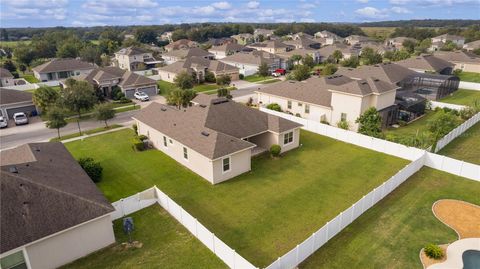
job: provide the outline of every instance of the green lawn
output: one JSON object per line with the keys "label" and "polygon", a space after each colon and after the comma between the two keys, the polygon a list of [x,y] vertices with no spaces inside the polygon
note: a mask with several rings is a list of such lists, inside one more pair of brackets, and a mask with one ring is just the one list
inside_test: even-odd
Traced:
{"label": "green lawn", "polygon": [[267,76],[265,77],[255,74],[254,75],[246,76],[243,80],[250,82],[257,82],[265,80],[275,78],[271,76]]}
{"label": "green lawn", "polygon": [[460,89],[456,91],[451,95],[446,97],[440,100],[440,102],[442,102],[460,105],[466,105],[471,106],[476,102],[480,103],[480,91],[472,90]]}
{"label": "green lawn", "polygon": [[480,165],[480,123],[477,123],[468,130],[454,140],[441,150],[439,154],[451,157],[460,160]]}
{"label": "green lawn", "polygon": [[470,82],[480,83],[480,73],[468,72],[462,72],[457,76],[459,77],[461,81],[465,81]]}
{"label": "green lawn", "polygon": [[61,138],[56,137],[49,140],[52,142],[55,142],[64,140],[77,137],[84,135],[89,135],[105,131],[122,127],[122,125],[114,124],[113,125],[109,125],[107,129],[107,127],[101,127],[84,131],[81,133],[75,133],[67,135],[61,136],[59,137]]}
{"label": "green lawn", "polygon": [[27,41],[0,41],[0,47],[8,47],[13,48],[21,44],[29,45],[32,42],[29,40],[25,40]]}
{"label": "green lawn", "polygon": [[132,150],[131,138],[134,134],[132,130],[123,130],[65,144],[75,158],[90,156],[101,162],[104,169],[104,179],[97,185],[111,202],[156,185],[242,256],[257,266],[266,266],[304,240],[328,221],[394,174],[409,162],[399,159],[308,132],[301,131],[301,147],[286,154],[279,159],[271,159],[265,155],[252,160],[252,171],[217,185],[212,185],[158,150],[136,152]]}
{"label": "green lawn", "polygon": [[164,269],[191,268],[227,268],[227,266],[187,230],[163,209],[158,205],[154,205],[129,215],[133,218],[135,229],[132,234],[133,240],[137,240],[143,244],[142,248],[137,249],[133,248],[127,249],[122,249],[120,244],[128,241],[128,237],[123,233],[122,224],[122,219],[114,221],[114,230],[117,243],[113,246],[103,249],[64,267],[73,269],[78,268],[98,269],[111,268],[160,268]]}
{"label": "green lawn", "polygon": [[282,80],[278,79],[269,79],[271,80],[267,80],[258,82],[260,84],[267,84],[274,83]]}
{"label": "green lawn", "polygon": [[[163,96],[167,96],[170,92],[176,88],[175,84],[165,81],[160,80],[156,82],[159,89],[159,94]],[[193,90],[197,92],[211,91],[219,88],[219,86],[215,84],[202,84],[194,86]]]}
{"label": "green lawn", "polygon": [[393,192],[365,213],[305,261],[299,268],[388,268],[392,269],[417,268],[423,268],[419,258],[419,250],[428,243],[443,244],[458,240],[455,231],[445,225],[434,216],[431,209],[434,202],[440,199],[458,199],[480,205],[480,183],[428,168],[423,168]]}
{"label": "green lawn", "polygon": [[30,83],[36,83],[41,82],[32,74],[22,74],[24,75],[20,76]]}
{"label": "green lawn", "polygon": [[215,90],[219,88],[219,86],[215,84],[202,84],[194,86],[193,90],[197,91],[195,92],[199,92],[210,91]]}

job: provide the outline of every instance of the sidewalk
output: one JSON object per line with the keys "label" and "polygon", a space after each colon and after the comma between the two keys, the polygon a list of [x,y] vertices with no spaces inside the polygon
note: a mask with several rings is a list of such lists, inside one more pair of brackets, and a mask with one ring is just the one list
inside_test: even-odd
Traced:
{"label": "sidewalk", "polygon": [[130,128],[132,128],[129,126],[125,126],[117,128],[116,128],[101,132],[96,133],[89,135],[88,134],[81,136],[68,139],[66,139],[59,142],[66,143],[78,140],[83,140],[83,139],[91,137],[108,133],[125,129]]}

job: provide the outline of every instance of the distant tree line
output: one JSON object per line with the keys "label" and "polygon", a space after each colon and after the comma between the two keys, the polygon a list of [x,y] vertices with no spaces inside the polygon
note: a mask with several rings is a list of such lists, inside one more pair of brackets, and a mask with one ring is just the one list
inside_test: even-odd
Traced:
{"label": "distant tree line", "polygon": [[408,20],[390,21],[368,22],[358,24],[358,26],[363,27],[466,27],[477,24],[480,24],[480,20],[452,20],[430,19],[426,19],[424,20]]}
{"label": "distant tree line", "polygon": [[421,41],[427,38],[431,38],[440,35],[448,33],[449,34],[459,35],[465,37],[467,43],[473,41],[480,39],[480,22],[477,24],[471,25],[465,28],[446,27],[437,29],[431,28],[420,28],[411,26],[407,27],[396,28],[390,37],[394,37],[403,36],[414,38]]}

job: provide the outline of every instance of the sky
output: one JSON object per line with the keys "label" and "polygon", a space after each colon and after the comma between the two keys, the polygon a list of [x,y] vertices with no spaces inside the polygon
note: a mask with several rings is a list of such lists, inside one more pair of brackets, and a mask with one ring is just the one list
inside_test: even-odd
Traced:
{"label": "sky", "polygon": [[102,0],[0,0],[0,27],[33,27],[78,26],[131,25],[147,25],[173,23],[210,22],[362,22],[389,20],[428,19],[480,19],[480,0],[224,0]]}

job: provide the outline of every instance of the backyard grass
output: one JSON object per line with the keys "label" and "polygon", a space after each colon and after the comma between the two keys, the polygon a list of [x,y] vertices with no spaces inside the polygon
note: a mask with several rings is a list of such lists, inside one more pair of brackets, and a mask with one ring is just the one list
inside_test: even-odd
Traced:
{"label": "backyard grass", "polygon": [[89,135],[101,132],[118,128],[122,127],[122,125],[114,124],[112,125],[107,126],[109,127],[101,127],[84,131],[81,133],[75,133],[67,135],[61,136],[60,137],[60,138],[57,137],[50,139],[50,142],[55,142],[62,141],[64,140],[82,136],[83,135]]}
{"label": "backyard grass", "polygon": [[439,101],[442,102],[460,105],[464,105],[471,106],[476,102],[480,103],[480,91],[473,90],[459,89],[449,96],[445,97]]}
{"label": "backyard grass", "polygon": [[[165,81],[160,80],[156,82],[159,89],[159,94],[163,96],[167,96],[170,92],[176,88],[175,84]],[[197,92],[211,91],[219,88],[219,86],[215,84],[201,84],[193,87],[193,89]]]}
{"label": "backyard grass", "polygon": [[458,239],[455,231],[440,222],[433,214],[431,209],[434,202],[440,199],[457,199],[480,205],[480,183],[429,168],[423,168],[393,192],[365,213],[305,261],[299,268],[388,268],[392,269],[415,268],[423,268],[419,258],[419,250],[429,243],[440,244],[449,243]]}
{"label": "backyard grass", "polygon": [[202,84],[194,86],[193,91],[194,89],[197,93],[198,92],[210,91],[218,89],[220,87],[216,84]]}
{"label": "backyard grass", "polygon": [[246,76],[243,80],[254,83],[255,82],[257,82],[269,79],[273,79],[275,77],[270,76],[266,76],[266,77],[255,74],[254,75]]}
{"label": "backyard grass", "polygon": [[132,150],[131,138],[134,134],[132,130],[123,130],[65,144],[75,158],[91,156],[102,163],[104,176],[98,186],[111,202],[156,185],[201,222],[227,244],[256,266],[264,267],[294,247],[331,219],[373,189],[389,178],[408,163],[407,161],[358,147],[305,131],[301,132],[301,147],[290,152],[278,159],[272,159],[265,155],[252,159],[252,171],[220,184],[212,185],[158,150],[136,152]]}
{"label": "backyard grass", "polygon": [[460,160],[480,165],[480,123],[477,123],[442,149],[439,154],[443,155]]}
{"label": "backyard grass", "polygon": [[20,76],[25,79],[27,82],[32,83],[36,83],[41,82],[32,74],[24,74]]}
{"label": "backyard grass", "polygon": [[267,84],[274,83],[282,80],[278,79],[268,79],[270,80],[266,80],[258,82],[260,84]]}
{"label": "backyard grass", "polygon": [[462,72],[457,76],[459,77],[461,81],[465,81],[470,82],[480,83],[480,73],[468,72]]}
{"label": "backyard grass", "polygon": [[120,244],[128,241],[128,237],[124,234],[122,226],[122,219],[114,221],[114,230],[117,243],[112,246],[94,253],[71,264],[64,266],[64,269],[69,268],[73,269],[80,268],[126,268],[162,268],[166,269],[189,268],[227,268],[227,266],[206,247],[192,235],[179,223],[157,204],[129,215],[133,218],[135,229],[132,234],[132,239],[143,243],[142,248],[137,249],[133,248],[127,249],[123,249]]}

